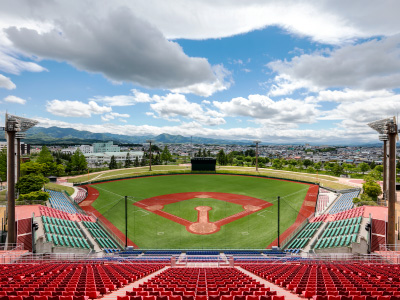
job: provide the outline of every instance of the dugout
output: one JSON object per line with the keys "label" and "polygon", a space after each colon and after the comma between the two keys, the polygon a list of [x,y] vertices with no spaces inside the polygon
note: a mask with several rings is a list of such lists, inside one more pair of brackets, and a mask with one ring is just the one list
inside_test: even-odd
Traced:
{"label": "dugout", "polygon": [[198,157],[196,158],[192,158],[191,161],[191,170],[194,171],[211,171],[215,172],[216,170],[216,160],[215,158],[203,157]]}

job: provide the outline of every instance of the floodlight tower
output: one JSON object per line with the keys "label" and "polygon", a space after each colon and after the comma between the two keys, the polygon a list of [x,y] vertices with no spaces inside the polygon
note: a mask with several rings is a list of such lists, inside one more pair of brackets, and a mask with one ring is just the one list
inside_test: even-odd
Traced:
{"label": "floodlight tower", "polygon": [[149,171],[152,171],[151,166],[152,154],[152,150],[151,146],[154,141],[155,140],[153,140],[149,139],[151,140],[146,140],[146,142],[150,144],[149,149],[150,152],[149,157]]}
{"label": "floodlight tower", "polygon": [[16,244],[16,236],[15,213],[15,185],[16,181],[15,174],[15,140],[16,136],[19,132],[23,132],[34,126],[38,123],[37,121],[16,116],[12,115],[6,114],[5,119],[5,130],[7,134],[7,194],[8,216],[7,225],[8,223],[8,244]]}
{"label": "floodlight tower", "polygon": [[398,129],[395,117],[390,118],[369,123],[368,125],[379,133],[380,133],[380,139],[384,141],[389,141],[389,160],[387,168],[383,171],[388,173],[386,179],[388,181],[387,186],[384,182],[384,189],[388,187],[387,197],[388,201],[388,221],[387,240],[388,248],[394,250],[395,244],[395,218],[396,210],[395,212],[396,194],[396,140],[398,140]]}
{"label": "floodlight tower", "polygon": [[256,170],[258,173],[258,144],[262,142],[258,140],[252,142],[255,144],[256,144]]}
{"label": "floodlight tower", "polygon": [[25,138],[26,137],[26,133],[21,132],[17,132],[15,136],[17,143],[16,152],[17,150],[16,167],[16,179],[17,183],[20,177],[20,172],[21,154],[21,139]]}

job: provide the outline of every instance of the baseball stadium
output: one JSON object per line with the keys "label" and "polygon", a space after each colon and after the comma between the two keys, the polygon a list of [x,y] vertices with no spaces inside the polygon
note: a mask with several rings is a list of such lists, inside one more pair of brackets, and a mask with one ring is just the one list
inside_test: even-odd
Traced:
{"label": "baseball stadium", "polygon": [[[211,167],[198,168],[198,160],[192,159],[192,167],[170,168],[153,166],[153,170],[143,171],[146,167],[132,168],[124,172],[106,173],[76,177],[69,182],[64,178],[58,178],[58,184],[71,187],[74,193],[48,188],[49,200],[42,204],[15,205],[13,173],[20,166],[13,160],[15,147],[11,143],[9,163],[17,167],[10,169],[7,206],[2,211],[2,237],[6,237],[0,252],[0,300],[77,300],[100,299],[137,300],[273,300],[296,299],[333,300],[394,300],[400,297],[399,253],[389,238],[391,230],[390,189],[388,206],[354,206],[353,199],[359,196],[361,188],[349,181],[345,185],[317,175],[296,178],[282,172],[273,175],[260,171],[256,172],[251,168],[244,172],[215,166],[215,159],[210,159]],[[34,124],[23,118],[18,119],[28,127]]]}

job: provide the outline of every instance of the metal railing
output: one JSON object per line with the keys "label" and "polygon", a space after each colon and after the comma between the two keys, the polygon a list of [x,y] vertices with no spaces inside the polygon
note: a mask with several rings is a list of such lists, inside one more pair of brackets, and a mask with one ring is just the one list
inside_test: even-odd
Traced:
{"label": "metal railing", "polygon": [[304,227],[309,223],[309,219],[313,217],[314,216],[307,218],[291,233],[291,234],[281,242],[281,248],[284,249],[287,244],[302,230],[303,230]]}

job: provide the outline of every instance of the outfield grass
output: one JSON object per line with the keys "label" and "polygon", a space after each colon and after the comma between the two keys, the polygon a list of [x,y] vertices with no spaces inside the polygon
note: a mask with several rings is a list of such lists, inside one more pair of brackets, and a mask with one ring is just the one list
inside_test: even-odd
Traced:
{"label": "outfield grass", "polygon": [[[117,227],[121,232],[125,232],[125,225],[124,214],[125,209],[124,196],[129,196],[128,215],[128,237],[141,248],[158,249],[174,249],[178,248],[201,249],[223,248],[230,249],[246,248],[259,249],[267,247],[277,236],[277,207],[276,202],[277,196],[281,196],[281,220],[280,231],[284,232],[293,223],[297,216],[309,186],[304,184],[254,177],[219,175],[174,175],[139,178],[93,185],[99,192],[99,197],[92,205]],[[251,196],[274,204],[265,209],[222,226],[220,231],[207,235],[199,235],[188,232],[184,226],[133,205],[134,202],[150,197],[183,192],[221,192]],[[197,212],[193,209],[199,203],[206,203],[214,208],[210,212],[210,221],[217,220],[240,211],[242,207],[223,203],[219,200],[205,199],[197,199],[184,201],[180,203],[165,205],[164,210],[191,221],[197,220]],[[180,206],[181,210],[174,210]]]}
{"label": "outfield grass", "polygon": [[[351,186],[340,183],[338,178],[333,176],[312,174],[264,168],[259,168],[259,172],[255,172],[255,167],[225,166],[217,166],[217,173],[223,174],[224,173],[233,173],[255,175],[263,175],[271,177],[275,177],[284,179],[304,181],[320,183],[322,187],[332,188],[333,189],[338,190],[351,188]],[[160,174],[167,174],[171,172],[190,173],[190,167],[173,165],[166,166],[167,165],[152,166],[152,172],[149,172],[149,166],[108,171],[104,171],[88,175],[84,175],[67,179],[69,182],[82,183],[90,181],[111,180],[119,178],[126,178],[145,175]]]}

